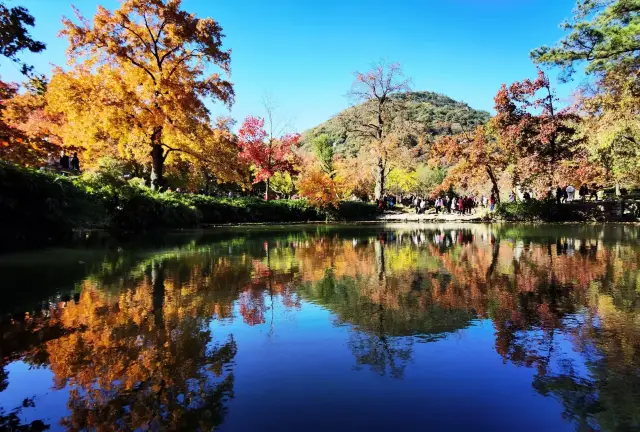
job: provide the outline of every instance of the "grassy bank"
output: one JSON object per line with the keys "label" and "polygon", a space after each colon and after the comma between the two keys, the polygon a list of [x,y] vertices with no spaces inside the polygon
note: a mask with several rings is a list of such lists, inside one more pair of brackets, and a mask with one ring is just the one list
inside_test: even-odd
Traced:
{"label": "grassy bank", "polygon": [[140,232],[161,229],[190,228],[210,224],[261,222],[288,222],[365,220],[375,218],[375,205],[359,202],[342,202],[337,209],[323,210],[312,207],[304,200],[288,200],[266,201],[254,197],[232,198],[220,198],[194,194],[156,193],[145,187],[138,178],[128,181],[106,173],[95,173],[71,179],[54,174],[40,172],[0,162],[0,244],[2,249],[15,249],[26,244],[40,244],[53,243],[71,237],[74,230],[98,228],[126,232]]}

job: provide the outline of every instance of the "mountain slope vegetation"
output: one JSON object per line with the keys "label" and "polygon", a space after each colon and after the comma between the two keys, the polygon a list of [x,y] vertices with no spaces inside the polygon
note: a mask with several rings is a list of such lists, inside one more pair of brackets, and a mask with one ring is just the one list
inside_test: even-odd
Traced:
{"label": "mountain slope vegetation", "polygon": [[[449,135],[472,130],[476,126],[487,122],[491,116],[488,112],[474,109],[465,103],[453,99],[445,95],[433,92],[423,91],[416,91],[392,96],[405,104],[406,108],[406,115],[409,120],[423,124],[427,139],[445,135]],[[329,136],[331,142],[335,143],[335,149],[337,154],[355,155],[359,149],[360,145],[357,137],[349,133],[347,125],[342,120],[342,114],[351,110],[362,109],[362,105],[356,105],[348,109],[304,133],[301,141],[303,147],[307,147],[315,137],[325,134]]]}

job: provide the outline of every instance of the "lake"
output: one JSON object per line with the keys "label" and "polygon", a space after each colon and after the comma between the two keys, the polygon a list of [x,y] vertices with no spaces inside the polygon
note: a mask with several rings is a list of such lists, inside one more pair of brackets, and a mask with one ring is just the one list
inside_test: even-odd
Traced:
{"label": "lake", "polygon": [[0,306],[0,429],[23,426],[56,430],[307,430],[383,430],[602,431],[640,430],[640,227],[628,225],[401,225],[250,227],[159,236],[132,244],[117,244],[105,237],[70,248],[0,256],[3,301]]}

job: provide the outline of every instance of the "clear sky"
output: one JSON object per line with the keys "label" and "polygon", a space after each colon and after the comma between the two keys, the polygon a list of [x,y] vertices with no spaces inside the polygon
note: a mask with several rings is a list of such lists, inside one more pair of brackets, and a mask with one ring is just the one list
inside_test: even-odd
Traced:
{"label": "clear sky", "polygon": [[[349,90],[356,70],[365,71],[371,63],[382,58],[401,63],[406,75],[412,78],[414,90],[435,91],[466,102],[474,108],[492,111],[493,97],[501,84],[535,76],[535,67],[529,59],[529,50],[544,44],[552,44],[564,34],[558,24],[570,17],[575,0],[241,0],[183,0],[183,8],[203,17],[209,16],[220,22],[226,35],[225,47],[232,49],[232,80],[235,84],[236,102],[230,114],[239,121],[249,114],[263,115],[262,100],[267,93],[277,102],[279,118],[289,120],[299,133],[325,120],[348,106],[349,102],[345,95]],[[35,66],[38,72],[49,73],[52,64],[65,65],[66,40],[57,38],[63,15],[72,16],[71,3],[75,4],[85,16],[91,17],[99,4],[111,9],[118,7],[118,0],[3,0],[8,4],[26,6],[37,20],[32,35],[47,44],[47,51],[38,55],[26,54],[21,57]],[[21,80],[18,68],[0,59],[0,74],[4,80]],[[558,96],[568,98],[575,83],[558,87]],[[212,105],[214,115],[229,113],[222,105]]]}

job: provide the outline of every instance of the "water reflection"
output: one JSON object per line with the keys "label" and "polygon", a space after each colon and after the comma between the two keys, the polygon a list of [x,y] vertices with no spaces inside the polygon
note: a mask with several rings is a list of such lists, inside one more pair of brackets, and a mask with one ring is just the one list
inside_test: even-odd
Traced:
{"label": "water reflection", "polygon": [[[421,367],[414,354],[420,344],[435,344],[453,335],[460,335],[479,322],[489,319],[494,330],[493,351],[508,365],[532,369],[532,386],[540,396],[552,396],[562,405],[563,417],[579,430],[626,430],[640,428],[639,310],[640,254],[637,228],[626,226],[588,227],[446,226],[367,228],[344,230],[318,229],[276,234],[241,235],[213,241],[204,237],[179,246],[155,251],[109,253],[79,276],[72,271],[64,289],[37,299],[40,306],[25,306],[19,314],[12,304],[1,326],[0,427],[27,425],[44,428],[46,422],[69,429],[136,429],[209,430],[224,423],[225,417],[233,408],[235,375],[248,366],[235,358],[244,348],[233,333],[263,332],[268,341],[278,342],[279,317],[284,313],[301,323],[312,318],[307,313],[315,303],[330,312],[332,327],[322,330],[328,333],[348,328],[341,343],[350,350],[354,372],[396,380],[404,379],[407,371]],[[21,363],[51,372],[50,387],[66,396],[66,413],[39,411],[37,394],[30,400],[2,397],[9,387],[29,382],[29,370],[13,377],[8,367]],[[305,346],[292,346],[300,358],[305,358]],[[6,271],[22,271],[26,268],[7,264]],[[465,382],[455,390],[465,393]],[[225,324],[237,330],[224,332]],[[21,280],[13,273],[7,280]],[[30,423],[41,416],[43,423]],[[307,338],[323,337],[313,332]],[[464,357],[464,342],[458,348]]]}

